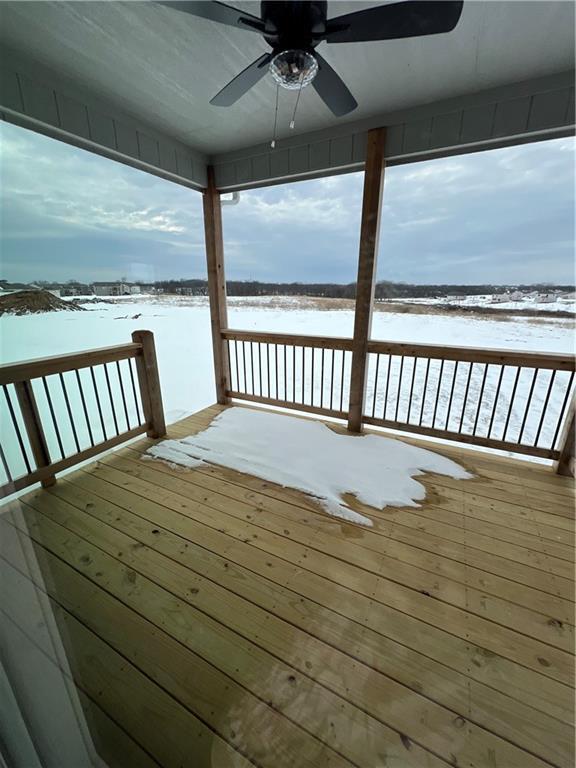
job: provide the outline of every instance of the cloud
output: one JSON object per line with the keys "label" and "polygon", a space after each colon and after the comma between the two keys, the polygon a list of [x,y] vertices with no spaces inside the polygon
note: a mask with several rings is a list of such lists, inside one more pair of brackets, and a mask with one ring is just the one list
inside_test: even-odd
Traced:
{"label": "cloud", "polygon": [[[381,228],[378,278],[417,282],[471,282],[572,281],[574,277],[574,139],[564,139],[386,168]],[[113,279],[128,273],[136,279],[164,279],[170,277],[199,277],[205,275],[204,239],[201,195],[194,191],[6,123],[1,128],[1,184],[2,276],[13,280],[56,279]],[[242,192],[239,204],[223,208],[227,276],[238,279],[352,282],[356,279],[363,173],[353,173]]]}
{"label": "cloud", "polygon": [[2,180],[3,222],[5,226],[5,236],[29,238],[33,233],[28,226],[18,229],[11,227],[12,220],[5,213],[6,199],[30,218],[37,217],[52,225],[47,230],[59,235],[67,228],[106,229],[121,232],[143,231],[150,232],[185,233],[190,227],[194,217],[186,219],[184,212],[174,207],[170,195],[163,191],[161,185],[152,185],[152,205],[148,196],[151,186],[142,173],[118,164],[9,125],[4,124],[0,133],[0,151],[2,159]]}

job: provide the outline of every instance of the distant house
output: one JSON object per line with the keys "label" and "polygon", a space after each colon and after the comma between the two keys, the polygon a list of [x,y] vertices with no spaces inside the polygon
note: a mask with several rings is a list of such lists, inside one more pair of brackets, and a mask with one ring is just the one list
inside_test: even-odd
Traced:
{"label": "distant house", "polygon": [[124,296],[135,295],[145,293],[155,293],[155,288],[151,285],[145,285],[133,283],[117,282],[99,282],[93,283],[92,288],[95,295],[100,296]]}
{"label": "distant house", "polygon": [[115,282],[99,282],[93,283],[92,287],[93,291],[96,296],[117,296],[124,295],[123,284]]}
{"label": "distant house", "polygon": [[[59,286],[60,296],[84,296],[93,294],[92,288],[88,284],[74,283],[67,283]],[[52,287],[49,289],[52,290]]]}

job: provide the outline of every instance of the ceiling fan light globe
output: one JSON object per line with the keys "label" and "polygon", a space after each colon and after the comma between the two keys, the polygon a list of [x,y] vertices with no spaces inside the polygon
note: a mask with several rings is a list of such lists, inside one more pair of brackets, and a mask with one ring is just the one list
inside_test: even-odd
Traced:
{"label": "ceiling fan light globe", "polygon": [[310,52],[298,49],[289,49],[276,54],[270,62],[269,68],[273,78],[277,84],[286,89],[293,90],[306,87],[313,81],[318,71],[318,64],[316,58]]}

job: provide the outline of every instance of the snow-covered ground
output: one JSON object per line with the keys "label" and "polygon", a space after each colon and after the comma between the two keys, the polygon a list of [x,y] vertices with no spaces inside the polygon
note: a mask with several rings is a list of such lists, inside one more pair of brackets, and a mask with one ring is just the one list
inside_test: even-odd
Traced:
{"label": "snow-covered ground", "polygon": [[[37,315],[0,317],[0,353],[3,363],[129,342],[133,330],[144,329],[154,331],[164,402],[168,422],[212,404],[215,400],[208,301],[206,297],[159,297],[151,299],[129,297],[114,301],[87,303],[85,312],[60,312]],[[377,312],[373,319],[372,338],[394,341],[567,353],[574,353],[574,338],[572,321],[560,318],[533,319],[520,317],[497,318],[490,316],[451,316]],[[229,326],[236,329],[332,336],[352,336],[353,314],[351,310],[326,310],[302,309],[300,300],[263,297],[256,302],[251,299],[230,299]],[[0,404],[0,422],[3,435],[10,424],[3,400]],[[58,410],[65,407],[60,400],[56,405]],[[380,392],[377,408],[383,405]],[[394,371],[391,385],[393,393]]]}

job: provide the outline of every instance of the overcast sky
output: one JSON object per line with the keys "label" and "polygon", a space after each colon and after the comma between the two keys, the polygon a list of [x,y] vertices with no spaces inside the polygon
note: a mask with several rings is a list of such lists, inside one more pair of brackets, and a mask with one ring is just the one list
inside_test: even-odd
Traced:
{"label": "overcast sky", "polygon": [[[378,274],[379,279],[424,283],[512,283],[541,281],[563,283],[574,282],[574,139],[563,139],[387,169],[386,176]],[[20,128],[4,123],[1,127],[1,234],[0,277],[10,280],[110,280],[124,277],[137,281],[205,276],[201,194]],[[227,277],[235,279],[353,282],[356,276],[362,175],[357,173],[241,193],[240,204],[223,209]]]}

